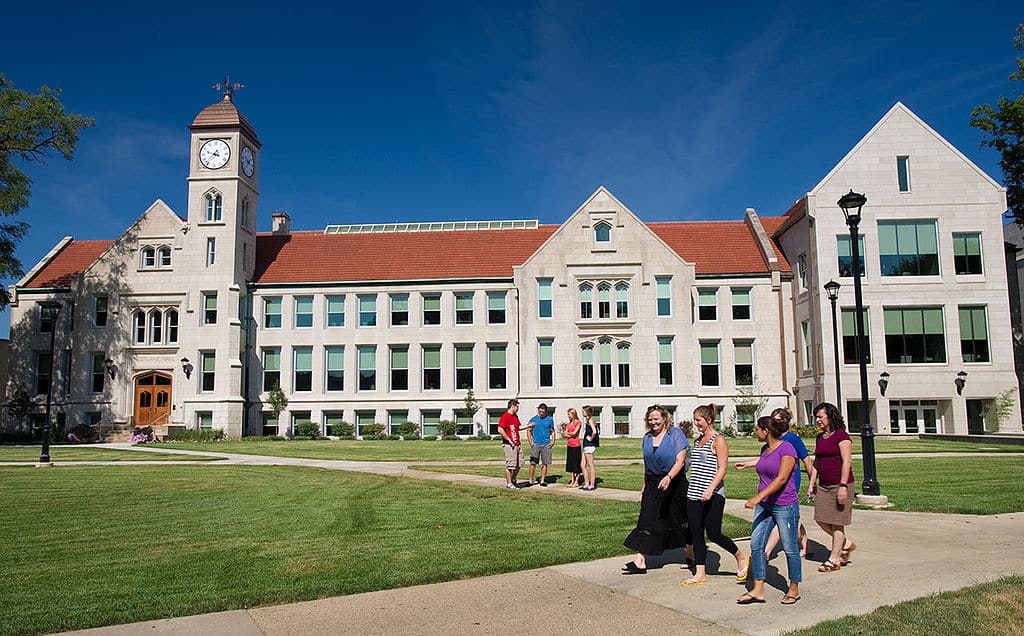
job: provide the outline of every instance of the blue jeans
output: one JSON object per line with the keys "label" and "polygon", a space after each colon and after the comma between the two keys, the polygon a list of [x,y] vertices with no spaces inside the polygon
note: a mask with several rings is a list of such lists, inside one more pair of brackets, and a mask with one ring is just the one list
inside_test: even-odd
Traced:
{"label": "blue jeans", "polygon": [[802,560],[799,553],[798,528],[800,511],[798,503],[783,506],[761,503],[755,506],[751,537],[751,561],[752,577],[756,580],[766,580],[767,558],[765,551],[766,544],[773,528],[778,527],[780,532],[780,538],[783,549],[786,554],[789,579],[792,584],[802,582]]}

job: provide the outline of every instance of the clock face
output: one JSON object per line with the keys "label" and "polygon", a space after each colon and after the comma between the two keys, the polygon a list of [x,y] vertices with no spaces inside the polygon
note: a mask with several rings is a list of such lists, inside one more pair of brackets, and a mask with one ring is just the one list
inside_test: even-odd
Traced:
{"label": "clock face", "polygon": [[200,160],[203,166],[209,169],[215,170],[224,166],[228,161],[230,157],[230,149],[227,143],[219,139],[216,139],[205,142],[200,149]]}
{"label": "clock face", "polygon": [[253,153],[250,147],[246,145],[243,145],[240,156],[242,171],[246,177],[252,177],[254,173],[255,162]]}

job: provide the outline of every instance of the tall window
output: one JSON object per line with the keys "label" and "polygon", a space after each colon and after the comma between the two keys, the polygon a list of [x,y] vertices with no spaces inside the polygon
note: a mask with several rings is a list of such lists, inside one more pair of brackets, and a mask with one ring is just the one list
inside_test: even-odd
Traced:
{"label": "tall window", "polygon": [[798,279],[799,283],[799,291],[804,291],[808,289],[807,268],[807,253],[800,253],[797,258]]}
{"label": "tall window", "polygon": [[488,387],[491,389],[503,389],[507,388],[507,377],[506,362],[507,346],[503,344],[498,345],[488,345]]}
{"label": "tall window", "polygon": [[607,283],[602,283],[598,285],[598,316],[602,319],[607,319],[611,317],[611,285]]}
{"label": "tall window", "polygon": [[626,387],[630,386],[630,346],[626,343],[620,343],[617,347],[617,355],[618,387]]}
{"label": "tall window", "polygon": [[473,345],[455,345],[455,387],[459,390],[463,390],[473,388],[474,384],[474,367],[473,363],[474,349]]}
{"label": "tall window", "polygon": [[216,256],[216,239],[210,236],[207,240],[207,266],[212,266],[215,264]]}
{"label": "tall window", "polygon": [[973,275],[982,274],[981,237],[980,233],[953,233],[955,274],[960,275]]}
{"label": "tall window", "polygon": [[629,288],[628,284],[624,283],[620,283],[615,286],[616,296],[616,314],[617,318],[628,318],[629,314],[628,294]]}
{"label": "tall window", "polygon": [[751,317],[751,288],[747,287],[743,288],[731,288],[732,306],[732,318],[735,320],[749,320]]}
{"label": "tall window", "polygon": [[217,320],[217,292],[202,292],[203,312],[203,325],[209,325],[216,324]]}
{"label": "tall window", "polygon": [[551,318],[553,314],[552,299],[552,288],[553,280],[548,278],[537,279],[538,301],[538,318]]}
{"label": "tall window", "polygon": [[393,411],[388,411],[388,433],[391,435],[399,434],[400,426],[408,420],[408,410],[395,410]]}
{"label": "tall window", "polygon": [[167,246],[163,246],[158,249],[159,267],[162,268],[169,268],[171,265],[171,248]]}
{"label": "tall window", "polygon": [[423,302],[423,325],[441,325],[441,294],[423,294],[422,298]]}
{"label": "tall window", "polygon": [[717,320],[717,289],[698,289],[698,319],[702,321],[710,321]]}
{"label": "tall window", "polygon": [[133,316],[132,320],[133,324],[133,344],[142,344],[146,343],[146,313],[140,309],[133,312]]}
{"label": "tall window", "polygon": [[141,250],[142,266],[144,268],[156,268],[156,250],[152,247],[145,247]]}
{"label": "tall window", "polygon": [[878,221],[878,231],[880,263],[883,276],[923,276],[939,274],[939,267],[936,228],[936,222],[932,220],[924,221]]}
{"label": "tall window", "polygon": [[280,328],[282,323],[281,319],[282,305],[281,297],[269,297],[264,299],[264,328]]}
{"label": "tall window", "polygon": [[268,392],[276,385],[280,385],[280,355],[281,351],[279,347],[270,347],[262,349],[263,381],[263,391]]}
{"label": "tall window", "polygon": [[671,277],[656,277],[657,316],[671,316]]}
{"label": "tall window", "polygon": [[581,360],[582,384],[584,388],[590,388],[594,387],[594,348],[592,344],[587,343],[580,346]]}
{"label": "tall window", "polygon": [[600,387],[612,387],[612,348],[610,340],[605,339],[598,342],[599,365]]}
{"label": "tall window", "polygon": [[165,312],[166,334],[166,342],[169,344],[173,344],[178,342],[178,311],[174,309],[170,309]]}
{"label": "tall window", "polygon": [[39,305],[39,333],[52,333],[55,327],[55,323],[58,315],[58,309],[54,307]]}
{"label": "tall window", "polygon": [[440,345],[422,345],[423,381],[423,390],[440,390],[441,386],[441,349]]}
{"label": "tall window", "polygon": [[538,383],[540,387],[553,387],[553,338],[538,339]]}
{"label": "tall window", "polygon": [[391,314],[391,325],[396,326],[408,326],[408,316],[409,298],[408,294],[390,294]]}
{"label": "tall window", "polygon": [[734,361],[735,365],[734,374],[735,386],[752,386],[754,382],[753,349],[753,341],[749,340],[736,340],[734,343]]}
{"label": "tall window", "polygon": [[91,391],[94,393],[102,393],[104,389],[105,377],[105,362],[106,356],[102,353],[92,353],[91,376]]}
{"label": "tall window", "polygon": [[391,389],[403,391],[408,389],[408,351],[409,349],[407,345],[394,345],[390,347],[390,375]]}
{"label": "tall window", "polygon": [[594,225],[594,231],[595,241],[599,243],[610,242],[611,225],[607,222],[601,221]]}
{"label": "tall window", "polygon": [[243,199],[241,206],[240,221],[240,227],[249,227],[249,204],[248,199]]}
{"label": "tall window", "polygon": [[[852,253],[852,243],[849,235],[839,235],[837,238],[838,272],[841,277],[850,277],[854,276],[853,260]],[[867,274],[864,266],[865,260],[865,249],[864,238],[862,235],[858,237],[858,260],[860,272],[863,277]]]}
{"label": "tall window", "polygon": [[421,433],[424,438],[435,438],[438,434],[438,427],[441,420],[441,411],[437,410],[421,410]]}
{"label": "tall window", "polygon": [[107,325],[109,300],[107,295],[97,295],[94,300],[94,305],[93,322],[96,327],[104,327]]}
{"label": "tall window", "polygon": [[376,414],[372,409],[368,411],[356,411],[356,432],[359,437],[369,434],[366,428],[375,424]]}
{"label": "tall window", "polygon": [[701,386],[720,386],[719,360],[719,341],[700,341],[700,350]]}
{"label": "tall window", "polygon": [[946,358],[943,313],[941,307],[918,308],[883,308],[884,318],[887,363],[946,363]]}
{"label": "tall window", "polygon": [[813,369],[813,363],[814,341],[812,327],[810,321],[801,321],[801,331],[803,342],[803,370],[808,371]]}
{"label": "tall window", "polygon": [[325,383],[325,387],[326,391],[344,391],[344,346],[327,346],[325,349],[325,368],[326,372]]}
{"label": "tall window", "polygon": [[659,385],[664,386],[672,385],[674,376],[673,369],[673,337],[669,336],[660,336],[658,339],[659,381]]}
{"label": "tall window", "polygon": [[984,306],[959,306],[960,339],[962,356],[962,362],[990,362],[990,357],[987,330],[986,310]]}
{"label": "tall window", "polygon": [[313,296],[297,296],[295,299],[295,328],[309,328],[313,326]]}
{"label": "tall window", "polygon": [[312,347],[294,347],[293,352],[293,390],[296,392],[310,392],[312,389]]}
{"label": "tall window", "polygon": [[376,391],[376,346],[369,346],[358,346],[357,351],[359,378],[359,391]]}
{"label": "tall window", "polygon": [[215,390],[215,383],[216,361],[215,352],[200,352],[201,392],[211,392]]}
{"label": "tall window", "polygon": [[588,283],[585,283],[579,286],[580,296],[580,319],[589,319],[593,317],[594,288],[592,284]]}
{"label": "tall window", "polygon": [[150,334],[149,343],[155,345],[163,343],[163,313],[159,310],[152,310],[149,314],[149,330]]}
{"label": "tall window", "polygon": [[455,294],[455,323],[458,325],[469,325],[473,324],[473,304],[474,296],[472,292],[460,293]]}
{"label": "tall window", "polygon": [[322,414],[323,425],[326,433],[332,435],[340,435],[340,426],[344,421],[344,411],[324,411]]}
{"label": "tall window", "polygon": [[205,195],[206,213],[206,221],[211,222],[222,221],[222,196],[217,193],[209,193]]}
{"label": "tall window", "polygon": [[909,159],[909,156],[896,156],[897,166],[898,188],[901,193],[910,192]]}
{"label": "tall window", "polygon": [[[856,310],[852,308],[845,308],[841,310],[842,330],[843,362],[847,364],[859,364],[858,340],[856,336]],[[870,330],[869,313],[866,307],[863,313],[863,322],[866,342],[870,343]],[[871,361],[870,350],[870,344],[868,344],[865,354],[866,361],[869,365]]]}
{"label": "tall window", "polygon": [[326,303],[327,319],[326,321],[327,327],[340,327],[344,326],[345,320],[345,296],[326,296]]}
{"label": "tall window", "polygon": [[358,295],[359,311],[359,326],[363,327],[376,326],[376,295]]}
{"label": "tall window", "polygon": [[504,324],[506,321],[506,292],[503,291],[499,292],[487,292],[488,312],[488,324]]}
{"label": "tall window", "polygon": [[47,394],[50,389],[52,381],[52,355],[48,352],[36,352],[36,380],[35,384],[36,390],[36,394]]}

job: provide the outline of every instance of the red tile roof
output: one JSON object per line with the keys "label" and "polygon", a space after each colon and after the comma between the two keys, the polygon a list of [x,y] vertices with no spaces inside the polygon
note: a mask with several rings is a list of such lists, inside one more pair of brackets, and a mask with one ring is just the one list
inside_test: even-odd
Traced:
{"label": "red tile roof", "polygon": [[[768,273],[768,266],[753,235],[744,221],[697,221],[693,222],[669,222],[647,224],[653,231],[686,261],[695,263],[697,275]],[[789,267],[777,246],[773,243],[782,271],[789,271]]]}
{"label": "red tile roof", "polygon": [[776,236],[782,233],[806,215],[807,211],[807,197],[805,196],[796,201],[782,216],[778,226],[773,230],[769,230],[767,226],[764,227],[770,236]]}
{"label": "red tile roof", "polygon": [[109,240],[94,240],[80,241],[72,240],[60,250],[58,254],[28,281],[24,288],[45,288],[66,287],[70,285],[72,275],[80,273],[93,263],[113,242]]}

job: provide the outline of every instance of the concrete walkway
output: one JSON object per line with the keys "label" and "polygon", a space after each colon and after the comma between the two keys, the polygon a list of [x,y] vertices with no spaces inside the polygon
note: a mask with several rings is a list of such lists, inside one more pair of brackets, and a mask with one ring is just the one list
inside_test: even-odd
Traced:
{"label": "concrete walkway", "polygon": [[[641,634],[694,629],[707,634],[775,634],[845,615],[870,613],[878,607],[1024,572],[1024,513],[979,516],[856,510],[849,535],[858,544],[850,565],[835,573],[819,573],[816,566],[827,557],[824,534],[814,525],[812,508],[801,510],[811,538],[812,555],[803,563],[802,600],[793,606],[780,606],[786,583],[785,556],[777,556],[769,565],[766,605],[738,606],[734,600],[745,588],[734,580],[735,562],[714,545],[709,554],[709,585],[683,589],[678,583],[689,575],[678,567],[682,557],[678,551],[650,559],[647,575],[625,576],[620,573],[623,557],[561,565],[529,571],[304,602],[101,628],[70,633],[112,636],[143,634],[288,634],[409,634],[466,633],[470,634],[543,633],[583,630],[596,634],[625,630]],[[221,456],[230,464],[292,465],[375,473],[503,487],[503,478],[408,470],[408,462],[371,462],[286,458],[135,447],[131,450]],[[639,493],[609,489],[583,492],[556,484],[529,490],[545,494],[638,501]],[[727,512],[749,520],[752,516],[739,500],[728,500]],[[749,546],[746,540],[738,542],[745,552]]]}

